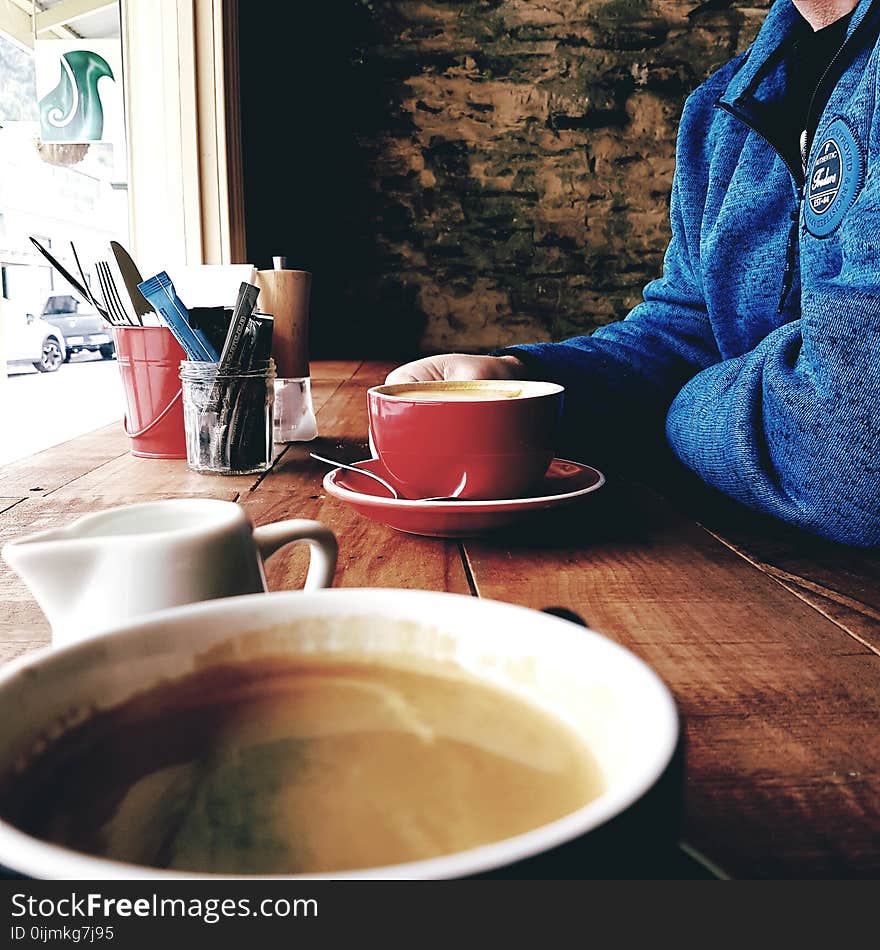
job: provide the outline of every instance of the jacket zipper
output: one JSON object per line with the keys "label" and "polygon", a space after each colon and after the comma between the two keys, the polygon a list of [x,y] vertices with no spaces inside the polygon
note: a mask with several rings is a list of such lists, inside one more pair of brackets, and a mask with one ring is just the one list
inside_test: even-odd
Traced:
{"label": "jacket zipper", "polygon": [[802,130],[800,138],[800,152],[804,177],[805,179],[809,147],[813,144],[808,139],[814,108],[820,88],[825,81],[847,44],[846,39],[834,55],[820,78],[811,97],[806,120],[805,128]]}
{"label": "jacket zipper", "polygon": [[806,120],[806,126],[801,134],[800,145],[801,158],[805,177],[808,156],[807,139],[816,102],[822,89],[846,48],[856,49],[857,45],[854,41],[859,33],[868,30],[868,26],[878,7],[876,2],[865,14],[860,22],[849,36],[844,41],[832,58],[818,81],[811,97]]}
{"label": "jacket zipper", "polygon": [[802,204],[804,199],[805,177],[805,168],[798,174],[777,146],[751,121],[731,105],[718,100],[717,105],[740,121],[770,146],[781,159],[789,172],[795,187],[797,202],[796,206],[790,213],[790,223],[785,255],[785,262],[782,285],[776,314],[783,313],[794,283],[796,264],[796,253],[798,245],[798,228]]}
{"label": "jacket zipper", "polygon": [[875,0],[862,19],[831,59],[815,87],[807,112],[806,127],[801,134],[800,143],[801,170],[797,172],[775,144],[745,114],[718,98],[716,105],[736,118],[768,144],[782,160],[789,172],[795,185],[798,206],[792,211],[787,245],[783,284],[777,314],[783,312],[794,281],[799,220],[805,195],[808,151],[807,146],[808,132],[817,98],[846,50],[857,48],[856,38],[862,33],[869,32],[872,21],[877,19],[880,8],[880,0]]}
{"label": "jacket zipper", "polygon": [[[805,198],[808,152],[813,143],[808,140],[815,106],[824,85],[848,44],[858,31],[858,27],[841,45],[827,65],[815,87],[811,97],[805,122],[805,127],[802,131],[799,144],[803,176],[796,212],[792,212],[792,220],[786,254],[786,262],[783,281],[783,287],[777,312],[781,314],[793,285],[795,257],[793,244],[797,239],[797,228],[803,202]],[[826,106],[829,96],[823,96]]]}

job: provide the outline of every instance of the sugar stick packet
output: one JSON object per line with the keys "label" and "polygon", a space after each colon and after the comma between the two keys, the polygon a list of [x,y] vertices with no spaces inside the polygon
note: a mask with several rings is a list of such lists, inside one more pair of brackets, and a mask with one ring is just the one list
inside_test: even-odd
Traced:
{"label": "sugar stick packet", "polygon": [[188,311],[177,295],[170,277],[164,271],[139,284],[138,288],[144,296],[155,308],[167,328],[171,331],[186,353],[189,360],[217,362],[217,353],[201,332],[195,330],[190,326]]}
{"label": "sugar stick packet", "polygon": [[[246,341],[245,332],[256,305],[256,301],[259,294],[259,288],[242,281],[222,351],[220,355],[217,376],[221,377],[236,373],[242,368],[243,347]],[[206,408],[211,411],[219,411],[223,400],[223,387],[216,383],[208,399]]]}

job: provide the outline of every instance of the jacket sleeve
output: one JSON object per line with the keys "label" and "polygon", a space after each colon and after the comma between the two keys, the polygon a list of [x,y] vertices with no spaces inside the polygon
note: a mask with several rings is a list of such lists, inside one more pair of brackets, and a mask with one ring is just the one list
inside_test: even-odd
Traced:
{"label": "jacket sleeve", "polygon": [[877,166],[869,167],[864,187],[839,227],[840,270],[830,278],[804,272],[800,319],[771,332],[753,351],[706,369],[694,376],[676,397],[667,416],[666,435],[677,456],[706,481],[744,503],[836,541],[862,546],[880,545],[880,247],[880,180]]}
{"label": "jacket sleeve", "polygon": [[683,189],[682,176],[693,173],[694,163],[687,160],[688,142],[704,141],[704,109],[696,105],[697,92],[687,102],[679,129],[676,168],[671,201],[671,240],[666,251],[662,276],[645,287],[643,300],[624,320],[602,327],[589,336],[576,337],[562,342],[514,346],[495,352],[518,356],[529,367],[530,377],[558,381],[566,388],[563,421],[563,451],[607,466],[628,462],[631,448],[638,446],[641,454],[664,445],[663,428],[667,410],[676,394],[693,375],[721,359],[709,321],[700,281],[692,257],[685,220],[694,222],[693,241],[697,241],[702,208],[685,207],[684,195],[699,193],[692,180]]}
{"label": "jacket sleeve", "polygon": [[[564,450],[609,465],[651,459],[663,434],[677,457],[705,481],[748,506],[839,542],[866,547],[880,545],[880,169],[869,164],[865,184],[839,229],[840,267],[832,276],[804,273],[800,318],[773,331],[751,352],[723,361],[711,330],[701,286],[698,249],[702,208],[685,205],[702,191],[693,176],[708,165],[687,152],[694,142],[707,141],[700,117],[706,113],[694,95],[689,101],[681,122],[671,213],[672,234],[661,279],[646,286],[643,302],[624,320],[596,330],[593,336],[504,350],[523,359],[536,377],[556,380],[565,386]],[[871,141],[880,141],[880,128],[873,128]]]}

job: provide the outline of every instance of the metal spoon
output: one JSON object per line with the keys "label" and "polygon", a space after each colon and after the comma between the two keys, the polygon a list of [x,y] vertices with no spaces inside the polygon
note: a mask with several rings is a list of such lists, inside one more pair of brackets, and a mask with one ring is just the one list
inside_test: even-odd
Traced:
{"label": "metal spoon", "polygon": [[340,468],[344,469],[369,477],[381,484],[390,494],[392,498],[399,500],[412,500],[424,502],[455,501],[461,500],[453,496],[435,496],[417,499],[406,499],[402,497],[396,489],[383,478],[367,470],[335,460],[321,456],[311,451],[309,456],[318,461]]}

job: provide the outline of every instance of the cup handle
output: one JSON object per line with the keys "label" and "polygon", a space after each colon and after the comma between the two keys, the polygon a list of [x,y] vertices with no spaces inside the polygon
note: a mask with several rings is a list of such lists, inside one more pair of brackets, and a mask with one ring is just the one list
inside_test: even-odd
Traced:
{"label": "cup handle", "polygon": [[290,543],[307,543],[310,547],[310,561],[304,591],[312,591],[331,586],[337,561],[338,545],[334,533],[327,527],[318,521],[299,519],[293,519],[258,527],[253,530],[253,538],[261,557],[264,561],[281,548]]}

